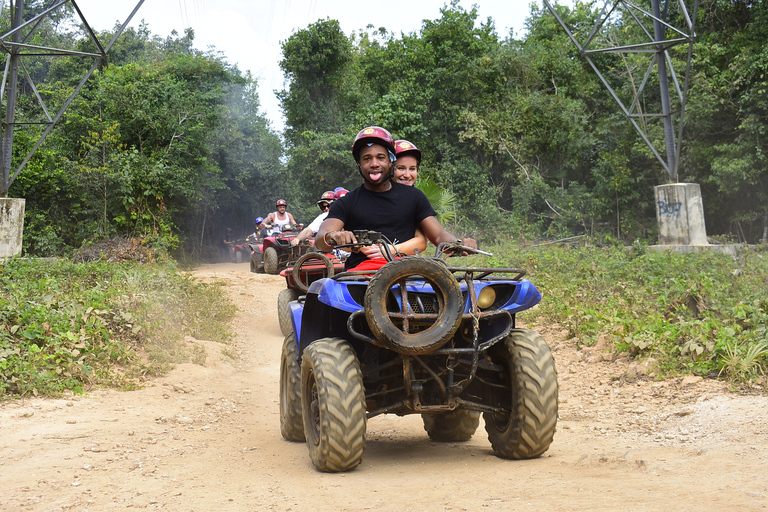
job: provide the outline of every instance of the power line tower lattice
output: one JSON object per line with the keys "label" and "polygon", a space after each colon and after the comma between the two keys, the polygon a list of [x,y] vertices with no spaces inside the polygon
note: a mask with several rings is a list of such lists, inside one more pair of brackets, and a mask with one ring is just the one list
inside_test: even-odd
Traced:
{"label": "power line tower lattice", "polygon": [[[106,46],[102,44],[87,21],[75,0],[55,0],[41,12],[28,20],[23,20],[24,0],[9,0],[8,5],[11,23],[10,30],[0,36],[0,48],[6,57],[0,93],[5,110],[0,129],[0,172],[2,176],[0,183],[0,259],[21,253],[21,240],[23,228],[24,199],[8,199],[9,188],[32,157],[93,73],[99,66],[112,46],[144,2],[140,0]],[[79,83],[53,114],[42,97],[25,61],[58,57],[81,58],[94,61]],[[82,52],[69,49],[33,45],[28,43],[45,19],[66,6],[71,5],[78,16],[86,33],[97,49],[97,53]],[[30,150],[17,165],[13,165],[13,148],[14,132],[26,126],[41,126],[45,127]],[[34,96],[39,118],[18,120],[16,116],[17,99],[21,83],[25,83],[26,87]],[[0,0],[0,18],[6,7],[6,0]]]}
{"label": "power line tower lattice", "polygon": [[[707,244],[701,196],[698,184],[678,182],[684,121],[699,0],[695,0],[690,12],[683,0],[605,0],[592,26],[573,28],[568,26],[555,5],[548,0],[542,1],[591,67],[668,175],[669,184],[656,187],[657,218],[659,225],[659,240],[662,245],[698,246]],[[682,81],[675,69],[675,62],[684,62]],[[635,76],[634,70],[642,70],[642,80]],[[623,72],[616,73],[617,62]],[[616,55],[618,60],[605,56]]]}

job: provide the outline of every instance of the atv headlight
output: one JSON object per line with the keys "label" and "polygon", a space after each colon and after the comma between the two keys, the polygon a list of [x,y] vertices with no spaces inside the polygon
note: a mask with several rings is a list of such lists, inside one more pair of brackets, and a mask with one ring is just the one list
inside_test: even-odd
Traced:
{"label": "atv headlight", "polygon": [[484,309],[488,308],[494,304],[496,300],[496,292],[492,286],[485,286],[480,292],[478,298],[477,304],[480,309]]}

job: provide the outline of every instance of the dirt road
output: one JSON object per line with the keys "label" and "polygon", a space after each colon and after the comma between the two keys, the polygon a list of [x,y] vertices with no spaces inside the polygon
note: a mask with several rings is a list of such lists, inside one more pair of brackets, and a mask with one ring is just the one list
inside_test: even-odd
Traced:
{"label": "dirt road", "polygon": [[560,381],[560,419],[553,445],[543,457],[529,461],[505,461],[493,455],[482,424],[471,442],[440,444],[428,440],[419,417],[374,417],[368,424],[368,440],[362,466],[344,475],[315,472],[303,443],[288,443],[280,437],[277,398],[281,338],[275,307],[277,294],[285,284],[278,277],[248,273],[248,263],[211,265],[195,271],[201,279],[222,278],[240,310],[234,322],[236,341],[229,345],[202,341],[208,354],[205,366],[187,364],[136,392],[94,391],[85,396],[53,400],[33,399],[0,403],[0,511],[98,511],[134,508],[179,511],[477,511],[686,511],[765,510],[768,506],[768,397],[731,395],[721,384],[692,377],[659,383],[642,376],[643,367],[605,354],[600,350],[580,351],[557,330],[539,329],[554,350]]}

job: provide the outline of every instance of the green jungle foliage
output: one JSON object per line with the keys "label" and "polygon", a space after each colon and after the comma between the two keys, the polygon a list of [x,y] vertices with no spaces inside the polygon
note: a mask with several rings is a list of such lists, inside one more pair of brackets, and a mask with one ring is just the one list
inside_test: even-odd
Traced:
{"label": "green jungle foliage", "polygon": [[220,285],[196,283],[188,274],[178,272],[173,264],[153,265],[99,263],[79,264],[63,260],[55,261],[10,259],[0,265],[0,396],[55,395],[67,390],[80,393],[97,384],[129,389],[140,384],[144,376],[160,374],[168,370],[171,364],[191,360],[197,362],[203,352],[183,342],[184,336],[223,342],[229,341],[228,323],[234,314],[234,306],[225,299]]}
{"label": "green jungle foliage", "polygon": [[[476,8],[465,10],[454,0],[443,8],[438,19],[423,21],[420,31],[398,35],[376,26],[345,36],[336,20],[319,20],[284,41],[282,66],[288,85],[280,94],[287,121],[287,173],[294,188],[292,198],[308,204],[324,190],[338,185],[355,186],[360,181],[348,148],[359,128],[373,124],[386,127],[398,138],[409,139],[424,151],[421,174],[456,197],[456,220],[460,234],[468,233],[481,240],[492,241],[500,234],[524,239],[561,238],[574,235],[611,236],[626,243],[657,239],[654,186],[668,183],[669,177],[549,11],[533,2],[523,37],[497,33],[492,19],[479,20]],[[709,234],[752,243],[768,238],[767,168],[761,137],[766,128],[766,33],[768,5],[764,0],[706,1],[700,3],[679,180],[701,184]],[[650,54],[604,54],[594,59],[626,106],[644,81]],[[555,5],[560,16],[583,42],[595,22],[604,2],[573,2],[573,7]],[[641,42],[646,36],[628,15],[613,16],[598,35],[599,42],[630,44]],[[658,84],[652,74],[639,108],[659,112]],[[648,138],[664,153],[662,124],[648,121],[641,125]],[[669,50],[679,79],[685,71],[686,46]],[[682,14],[673,2],[668,17],[674,25],[684,26]]]}
{"label": "green jungle foliage", "polygon": [[768,286],[768,254],[765,249],[741,249],[736,256],[712,252],[680,253],[650,250],[640,243],[632,247],[615,246],[543,247],[523,247],[507,242],[491,248],[494,257],[473,257],[472,265],[517,267],[528,270],[527,276],[543,294],[542,302],[535,309],[520,314],[526,322],[554,322],[567,328],[569,338],[576,338],[580,345],[593,345],[600,336],[607,336],[619,352],[626,352],[637,358],[653,357],[659,362],[661,378],[691,373],[705,377],[724,376],[734,382],[766,382],[768,367],[768,300],[765,291]]}
{"label": "green jungle foliage", "polygon": [[[127,29],[112,47],[104,64],[93,74],[39,150],[11,186],[8,196],[26,198],[24,252],[32,256],[68,255],[84,243],[123,236],[140,238],[158,251],[200,260],[218,254],[216,244],[229,226],[241,237],[253,232],[253,220],[276,195],[288,192],[279,179],[283,166],[281,141],[261,112],[255,79],[227,63],[224,56],[212,49],[204,53],[193,48],[194,35],[191,30],[162,39],[151,34],[145,25],[138,30]],[[28,58],[22,62],[29,68],[48,111],[57,111],[91,65],[88,61],[72,57]],[[55,24],[47,19],[30,43],[94,53],[95,47],[72,21]],[[30,87],[22,86],[16,119],[40,121],[45,117]],[[41,130],[30,127],[16,130],[13,163],[16,167],[35,143]],[[31,17],[40,2],[28,2],[25,18]],[[9,8],[3,10],[2,29],[8,28]],[[112,32],[99,34],[102,41],[110,40]]]}
{"label": "green jungle foliage", "polygon": [[[9,196],[26,198],[24,252],[30,255],[67,255],[86,242],[121,236],[138,237],[160,250],[193,259],[211,258],[227,226],[240,238],[252,232],[254,218],[271,212],[276,198],[285,198],[296,219],[307,224],[318,214],[314,204],[322,192],[340,186],[354,188],[361,182],[349,149],[356,131],[370,123],[386,127],[398,138],[409,139],[425,152],[420,175],[448,201],[446,221],[457,234],[492,242],[499,234],[525,240],[557,239],[577,235],[614,238],[624,242],[653,241],[657,236],[654,188],[670,179],[549,11],[533,2],[523,34],[497,34],[493,19],[480,20],[476,9],[465,10],[454,0],[443,7],[437,19],[424,19],[419,31],[397,34],[373,25],[346,35],[337,20],[321,19],[297,31],[283,42],[282,66],[287,87],[278,93],[287,123],[281,139],[261,112],[256,79],[228,63],[222,52],[195,50],[192,30],[159,38],[146,26],[126,30],[10,189]],[[701,184],[709,235],[752,243],[768,238],[768,166],[762,146],[767,121],[768,3],[763,0],[707,0],[700,3],[681,159],[680,181]],[[57,110],[91,64],[75,57],[28,57],[24,62],[50,112]],[[595,59],[618,96],[627,104],[646,76],[648,54],[604,54]],[[95,51],[69,5],[36,28],[30,44]],[[571,6],[555,5],[560,16],[582,40],[597,18],[603,3],[575,1]],[[619,14],[610,18],[598,36],[599,42],[632,44],[645,37],[633,20]],[[31,88],[23,85],[18,100],[18,120],[37,121],[44,117]],[[40,128],[28,126],[15,132],[14,164],[18,164],[35,142]],[[658,111],[655,74],[650,77],[640,104],[646,111]],[[661,124],[648,121],[641,127],[657,148],[663,148]],[[686,46],[669,51],[680,79],[685,68]],[[45,9],[45,1],[25,1],[26,20]],[[683,25],[678,5],[670,3],[669,22]],[[4,9],[0,29],[9,27],[10,9]],[[108,41],[114,32],[105,30],[99,37]]]}

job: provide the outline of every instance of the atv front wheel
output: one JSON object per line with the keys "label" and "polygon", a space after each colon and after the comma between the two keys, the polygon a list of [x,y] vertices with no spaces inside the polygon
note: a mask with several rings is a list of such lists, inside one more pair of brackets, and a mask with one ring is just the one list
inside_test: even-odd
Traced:
{"label": "atv front wheel", "polygon": [[435,441],[442,442],[461,442],[469,440],[474,434],[479,425],[480,412],[463,409],[456,409],[456,410],[433,414],[422,414],[424,428],[430,438]]}
{"label": "atv front wheel", "polygon": [[296,289],[286,288],[279,293],[277,301],[277,309],[280,328],[283,336],[289,335],[293,330],[292,317],[291,310],[288,303],[295,300],[299,297],[299,293]]}
{"label": "atv front wheel", "polygon": [[263,256],[264,270],[267,274],[278,275],[278,255],[276,249],[273,247],[269,247],[264,250]]}
{"label": "atv front wheel", "polygon": [[328,472],[348,471],[358,466],[362,460],[366,437],[366,415],[363,379],[358,359],[353,349],[345,340],[338,338],[326,338],[315,341],[304,350],[301,371],[301,398],[305,436],[311,460],[318,470]]}
{"label": "atv front wheel", "polygon": [[305,442],[304,427],[302,418],[301,399],[301,369],[298,358],[298,349],[295,334],[291,333],[285,337],[282,349],[280,370],[279,393],[280,428],[282,437],[288,441]]}
{"label": "atv front wheel", "polygon": [[[462,319],[464,298],[456,279],[443,263],[420,257],[411,256],[392,261],[377,271],[366,290],[364,302],[366,319],[376,339],[385,347],[402,354],[415,355],[427,354],[439,348],[452,338]],[[431,286],[431,291],[420,284],[416,290],[407,290],[407,280],[410,276]],[[425,319],[424,314],[433,315]],[[415,315],[423,315],[418,320]]]}
{"label": "atv front wheel", "polygon": [[514,328],[503,342],[496,344],[491,355],[494,362],[505,367],[507,388],[492,387],[492,405],[510,411],[505,414],[483,413],[486,429],[493,449],[497,456],[509,459],[530,459],[540,456],[549,448],[556,430],[558,410],[558,384],[555,364],[550,349],[542,337],[532,330]]}
{"label": "atv front wheel", "polygon": [[[325,267],[324,277],[333,277],[335,271],[333,263],[330,258],[321,253],[309,252],[301,256],[294,265],[292,275],[295,285],[303,292],[307,292],[309,288],[309,272],[302,268],[305,266],[323,264]],[[316,273],[317,269],[312,269],[311,273]]]}

